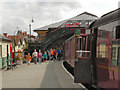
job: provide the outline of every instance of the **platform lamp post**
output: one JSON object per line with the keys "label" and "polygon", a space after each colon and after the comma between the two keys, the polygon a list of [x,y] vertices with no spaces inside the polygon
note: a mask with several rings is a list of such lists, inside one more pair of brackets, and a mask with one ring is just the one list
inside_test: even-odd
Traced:
{"label": "platform lamp post", "polygon": [[16,63],[15,58],[15,34],[19,29],[19,27],[17,27],[17,29],[14,33],[14,42],[13,40],[14,44],[14,53],[13,56],[14,54],[13,63]]}
{"label": "platform lamp post", "polygon": [[31,30],[32,30],[31,26],[34,21],[32,16],[32,20],[30,21],[29,28],[30,35],[29,38],[29,44],[31,41]]}

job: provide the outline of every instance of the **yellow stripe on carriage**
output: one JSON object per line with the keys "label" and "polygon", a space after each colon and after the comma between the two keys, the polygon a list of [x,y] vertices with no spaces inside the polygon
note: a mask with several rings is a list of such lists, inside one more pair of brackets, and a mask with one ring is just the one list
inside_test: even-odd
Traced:
{"label": "yellow stripe on carriage", "polygon": [[110,70],[118,72],[120,72],[120,69],[111,67],[109,67],[101,65],[97,65],[97,67],[98,67]]}

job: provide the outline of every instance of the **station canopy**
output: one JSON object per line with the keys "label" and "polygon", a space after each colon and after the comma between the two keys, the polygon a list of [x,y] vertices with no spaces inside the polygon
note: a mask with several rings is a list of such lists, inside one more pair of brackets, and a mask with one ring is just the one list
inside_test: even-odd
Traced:
{"label": "station canopy", "polygon": [[87,12],[83,12],[85,13],[82,13],[76,16],[62,21],[48,25],[35,29],[35,30],[33,31],[38,33],[38,35],[42,35],[47,33],[49,30],[50,29],[54,30],[54,29],[58,28],[71,27],[79,27],[77,26],[82,27],[88,27],[91,23],[97,19],[99,18],[95,15]]}

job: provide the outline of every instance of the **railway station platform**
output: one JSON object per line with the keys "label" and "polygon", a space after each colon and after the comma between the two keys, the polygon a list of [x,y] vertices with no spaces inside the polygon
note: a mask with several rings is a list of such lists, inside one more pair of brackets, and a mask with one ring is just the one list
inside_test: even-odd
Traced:
{"label": "railway station platform", "polygon": [[74,80],[73,79],[69,74],[64,67],[62,63],[63,63],[62,61],[58,61],[52,62],[53,61],[49,61],[39,64],[36,65],[33,63],[32,62],[30,66],[26,65],[28,64],[19,65],[19,67],[15,69],[12,71],[13,70],[6,71],[2,71],[2,88],[82,88],[82,90],[88,90],[85,87],[80,84],[74,83]]}

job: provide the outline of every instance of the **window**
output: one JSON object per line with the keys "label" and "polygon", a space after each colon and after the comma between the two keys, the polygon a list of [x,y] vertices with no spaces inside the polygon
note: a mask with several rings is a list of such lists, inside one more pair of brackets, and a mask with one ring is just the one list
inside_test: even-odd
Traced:
{"label": "window", "polygon": [[23,43],[23,48],[25,48],[25,45]]}
{"label": "window", "polygon": [[18,44],[18,48],[20,48],[20,44]]}
{"label": "window", "polygon": [[99,49],[98,53],[99,51],[99,56],[98,57],[100,62],[105,63],[106,57],[106,43],[100,43],[99,45]]}
{"label": "window", "polygon": [[0,45],[0,58],[2,58],[2,45]]}
{"label": "window", "polygon": [[99,47],[97,45],[97,52],[96,56],[98,59],[99,55]]}
{"label": "window", "polygon": [[76,39],[77,40],[76,43],[76,51],[77,49],[76,53],[77,57],[90,57],[90,36],[89,35],[87,36],[77,36]]}
{"label": "window", "polygon": [[109,35],[107,31],[105,30],[98,30],[98,36],[97,40],[98,38],[97,43],[97,52],[96,57],[98,58],[99,62],[104,64],[105,62],[106,64],[106,50],[107,38],[108,40],[107,36]]}
{"label": "window", "polygon": [[77,44],[76,49],[79,50],[80,50],[80,41],[81,41],[80,37],[75,38],[77,39],[77,43],[76,41]]}
{"label": "window", "polygon": [[115,27],[112,32],[112,38],[115,39],[116,39],[116,27]]}
{"label": "window", "polygon": [[116,26],[113,30],[112,38],[115,39],[120,39],[120,26]]}
{"label": "window", "polygon": [[112,59],[115,59],[116,57],[116,47],[112,47]]}
{"label": "window", "polygon": [[113,45],[114,47],[112,47],[112,65],[116,66],[120,66],[120,47],[115,47],[117,45]]}
{"label": "window", "polygon": [[120,26],[117,26],[116,29],[116,39],[120,39]]}

